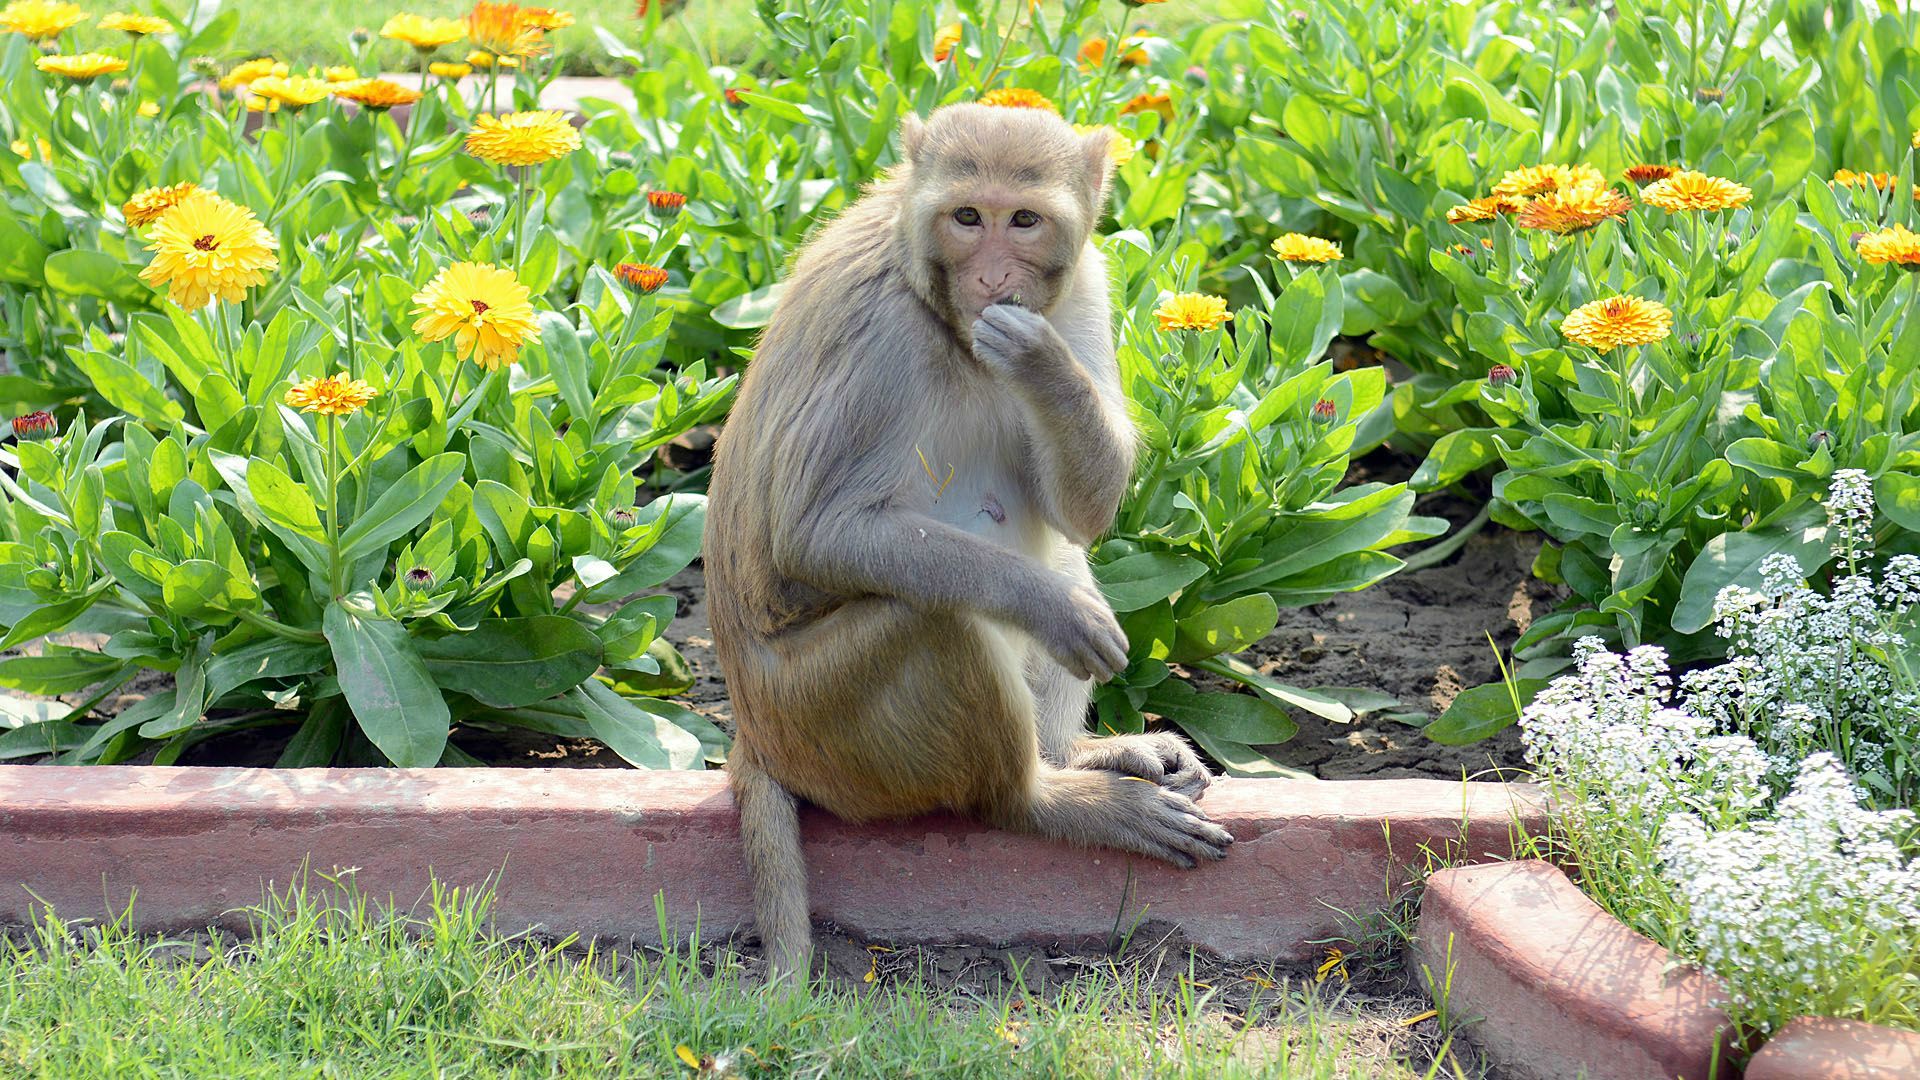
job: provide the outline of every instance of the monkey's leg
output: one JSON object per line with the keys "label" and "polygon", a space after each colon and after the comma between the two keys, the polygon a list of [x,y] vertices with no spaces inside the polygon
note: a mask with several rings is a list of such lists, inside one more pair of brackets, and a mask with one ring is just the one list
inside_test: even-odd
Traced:
{"label": "monkey's leg", "polygon": [[810,955],[810,924],[806,874],[801,851],[796,799],[738,747],[727,768],[729,780],[740,814],[742,836],[754,898],[755,917],[773,977],[806,976]]}
{"label": "monkey's leg", "polygon": [[1202,859],[1222,859],[1234,839],[1228,831],[1207,819],[1192,799],[1146,780],[1099,769],[1057,768],[1041,765],[1023,796],[998,809],[993,823],[1087,846],[1103,846],[1138,853],[1191,869]]}

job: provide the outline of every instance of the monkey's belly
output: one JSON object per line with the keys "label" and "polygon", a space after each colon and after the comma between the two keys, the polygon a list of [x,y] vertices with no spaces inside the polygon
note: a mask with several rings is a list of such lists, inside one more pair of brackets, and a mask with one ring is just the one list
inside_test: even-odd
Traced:
{"label": "monkey's belly", "polygon": [[964,486],[956,482],[928,509],[932,517],[1004,547],[1038,557],[1051,549],[1047,527],[1018,486],[1012,483],[984,483]]}

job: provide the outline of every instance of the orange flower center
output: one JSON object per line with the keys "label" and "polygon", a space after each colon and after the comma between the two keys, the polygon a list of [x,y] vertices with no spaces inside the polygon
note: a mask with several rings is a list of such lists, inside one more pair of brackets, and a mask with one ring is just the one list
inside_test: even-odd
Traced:
{"label": "orange flower center", "polygon": [[198,238],[193,241],[193,245],[196,249],[207,252],[214,251],[218,245],[214,234],[207,234]]}

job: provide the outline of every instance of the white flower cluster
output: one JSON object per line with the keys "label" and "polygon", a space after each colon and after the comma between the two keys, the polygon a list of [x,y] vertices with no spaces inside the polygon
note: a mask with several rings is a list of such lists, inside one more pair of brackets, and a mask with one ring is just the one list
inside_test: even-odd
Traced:
{"label": "white flower cluster", "polygon": [[1857,469],[1842,469],[1833,474],[1827,505],[1829,524],[1829,538],[1834,556],[1842,558],[1865,559],[1872,555],[1872,536],[1875,508],[1871,481],[1865,472]]}

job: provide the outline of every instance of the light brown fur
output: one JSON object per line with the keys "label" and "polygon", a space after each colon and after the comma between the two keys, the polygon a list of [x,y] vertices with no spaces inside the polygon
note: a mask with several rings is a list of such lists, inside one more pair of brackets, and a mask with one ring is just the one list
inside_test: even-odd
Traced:
{"label": "light brown fur", "polygon": [[705,540],[712,626],[739,728],[731,765],[762,937],[777,968],[805,968],[809,923],[795,796],[849,820],[896,818],[947,808],[1002,826],[1187,864],[1222,855],[1231,838],[1192,803],[1209,778],[1190,748],[1173,736],[1083,737],[1089,686],[1126,665],[1124,634],[1091,579],[1084,548],[1109,527],[1131,471],[1133,440],[1112,352],[1107,270],[1088,236],[1105,200],[1106,136],[1078,137],[1059,118],[1024,110],[955,105],[902,128],[904,162],[816,236],[799,257],[716,450]]}

